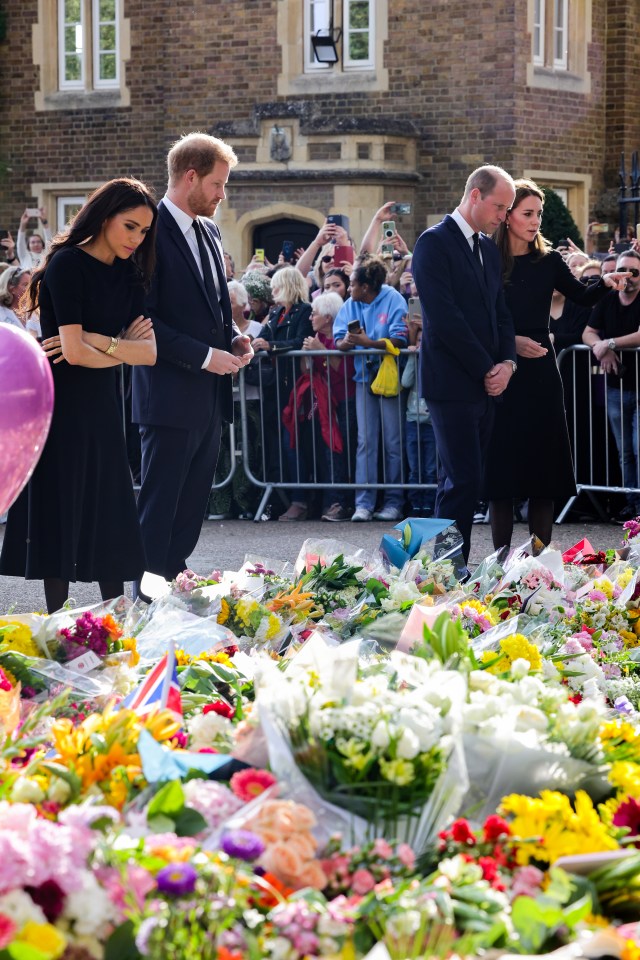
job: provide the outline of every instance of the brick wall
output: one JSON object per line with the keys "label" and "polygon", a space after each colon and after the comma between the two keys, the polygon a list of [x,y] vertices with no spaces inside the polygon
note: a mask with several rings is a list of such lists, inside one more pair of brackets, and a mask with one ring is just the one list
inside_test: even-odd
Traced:
{"label": "brick wall", "polygon": [[[517,175],[526,166],[592,175],[595,198],[615,185],[620,151],[640,147],[640,66],[638,32],[628,26],[628,7],[619,0],[593,0],[593,41],[588,51],[593,90],[587,96],[526,87],[526,64],[531,60],[525,0],[479,0],[471,10],[467,0],[393,0],[389,5],[388,41],[384,52],[390,87],[387,92],[325,95],[319,78],[317,95],[306,95],[329,128],[352,117],[411,121],[417,132],[417,168],[422,177],[410,231],[417,235],[429,216],[454,207],[469,171],[480,162],[499,162]],[[16,227],[21,210],[36,199],[29,195],[29,183],[47,181],[100,180],[124,173],[134,173],[164,192],[166,148],[180,133],[195,129],[214,130],[217,123],[253,119],[255,104],[277,102],[277,77],[281,66],[276,34],[277,0],[188,0],[125,0],[125,15],[131,20],[131,58],[126,70],[132,101],[129,108],[35,113],[32,102],[39,76],[32,63],[31,28],[37,17],[37,0],[7,6],[9,38],[0,47],[4,83],[0,84],[0,160],[8,169],[0,181],[0,226]],[[271,191],[271,199],[327,208],[331,205],[330,185],[284,184]],[[269,189],[239,183],[233,190],[233,206],[242,213],[263,204]]]}

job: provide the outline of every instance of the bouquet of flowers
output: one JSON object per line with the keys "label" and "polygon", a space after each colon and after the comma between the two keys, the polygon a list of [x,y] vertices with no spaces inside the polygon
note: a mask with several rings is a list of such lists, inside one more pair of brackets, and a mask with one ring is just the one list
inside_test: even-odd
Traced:
{"label": "bouquet of flowers", "polygon": [[[407,842],[420,851],[441,812],[442,788],[457,729],[457,706],[464,697],[465,685],[462,675],[440,669],[440,665],[395,653],[388,660],[367,662],[359,658],[357,642],[339,647],[332,659],[318,657],[315,663],[293,660],[285,673],[261,682],[259,697],[260,712],[269,711],[285,733],[300,771],[324,799],[365,820],[367,839],[378,837]],[[435,790],[434,807],[428,804]],[[455,791],[446,791],[448,801]]]}
{"label": "bouquet of flowers", "polygon": [[222,598],[220,611],[217,617],[217,622],[228,629],[241,640],[249,639],[256,642],[250,646],[268,646],[277,650],[287,634],[287,629],[281,617],[271,609],[250,596],[235,597],[230,594]]}

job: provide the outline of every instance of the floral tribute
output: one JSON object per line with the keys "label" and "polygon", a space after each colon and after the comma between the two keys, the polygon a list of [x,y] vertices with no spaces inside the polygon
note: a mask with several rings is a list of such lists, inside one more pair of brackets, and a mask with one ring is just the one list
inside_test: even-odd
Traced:
{"label": "floral tribute", "polygon": [[[627,525],[621,551],[597,551],[585,543],[565,553],[532,542],[488,557],[466,583],[459,582],[459,538],[454,530],[422,543],[408,520],[400,530],[407,559],[401,569],[388,562],[394,551],[366,557],[332,541],[308,541],[293,567],[251,557],[237,574],[183,572],[152,605],[125,601],[52,616],[7,614],[0,621],[0,960],[307,960],[318,957],[360,960],[377,948],[393,960],[546,953],[581,938],[607,936],[591,954],[640,959],[640,526],[640,518]],[[158,697],[133,711],[122,697],[147,679],[170,641],[177,647],[175,673],[161,678]],[[180,687],[183,717],[162,709],[162,693],[171,681]]]}

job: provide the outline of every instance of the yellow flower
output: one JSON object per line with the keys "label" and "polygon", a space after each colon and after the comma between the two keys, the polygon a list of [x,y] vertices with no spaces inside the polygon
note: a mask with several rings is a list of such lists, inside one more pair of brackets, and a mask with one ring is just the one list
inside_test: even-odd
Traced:
{"label": "yellow flower", "polygon": [[127,637],[122,640],[123,648],[124,650],[129,652],[128,665],[132,667],[136,666],[140,660],[140,656],[137,649],[136,639],[133,637]]}
{"label": "yellow flower", "polygon": [[54,960],[63,954],[67,944],[66,940],[59,930],[49,923],[41,924],[29,920],[22,928],[17,938],[18,942],[27,944],[40,951],[44,956],[44,960]]}
{"label": "yellow flower", "polygon": [[[519,634],[515,634],[500,641],[500,650],[503,655],[493,666],[487,668],[489,672],[496,674],[508,672],[515,660],[523,659],[529,662],[531,671],[541,670],[542,659],[538,648],[525,637]],[[488,651],[482,655],[482,662],[489,662],[495,658],[496,654]]]}
{"label": "yellow flower", "polygon": [[558,792],[542,791],[539,798],[513,795],[503,798],[499,811],[504,815],[512,815],[511,828],[514,837],[526,838],[526,842],[517,843],[516,856],[518,864],[525,865],[532,859],[551,864],[561,857],[586,852],[596,852],[618,849],[618,844],[610,834],[607,825],[602,822],[589,797],[584,791],[577,791],[573,809],[568,797]]}
{"label": "yellow flower", "polygon": [[634,941],[629,939],[625,943],[621,950],[620,956],[621,960],[640,960],[640,946]]}
{"label": "yellow flower", "polygon": [[4,627],[10,627],[12,628],[0,636],[0,649],[15,651],[31,657],[38,657],[42,656],[40,649],[32,638],[32,632],[28,626],[17,621],[7,620],[0,620],[0,629]]}
{"label": "yellow flower", "polygon": [[221,624],[225,624],[229,618],[231,612],[229,604],[225,598],[222,598],[221,603],[221,608],[217,618],[217,622]]}
{"label": "yellow flower", "polygon": [[640,799],[640,765],[629,761],[621,761],[613,763],[608,775],[608,779],[612,786],[616,788],[625,795],[634,799]]}
{"label": "yellow flower", "polygon": [[602,591],[606,596],[610,600],[613,596],[614,588],[612,583],[607,577],[603,576],[598,579],[597,584],[597,589]]}
{"label": "yellow flower", "polygon": [[357,771],[362,771],[371,758],[371,752],[367,750],[366,744],[359,742],[353,738],[347,740],[339,737],[336,741],[336,746],[338,750],[346,759],[346,765],[351,767]]}
{"label": "yellow flower", "polygon": [[281,629],[282,625],[278,615],[271,613],[268,618],[268,627],[265,636],[267,640],[272,639],[277,636]]}
{"label": "yellow flower", "polygon": [[633,570],[629,565],[616,579],[616,584],[623,590],[629,583],[633,575]]}
{"label": "yellow flower", "polygon": [[[624,641],[626,647],[635,647],[640,642],[638,636],[635,632],[635,626],[634,631],[622,630],[620,631],[620,635]],[[640,624],[640,620],[636,625]]]}
{"label": "yellow flower", "polygon": [[405,786],[411,783],[415,777],[415,768],[412,762],[400,758],[388,761],[381,757],[378,761],[382,775],[385,779],[399,786]]}
{"label": "yellow flower", "polygon": [[250,623],[251,614],[258,609],[259,605],[255,599],[251,598],[241,598],[236,605],[236,615],[238,619],[246,628]]}

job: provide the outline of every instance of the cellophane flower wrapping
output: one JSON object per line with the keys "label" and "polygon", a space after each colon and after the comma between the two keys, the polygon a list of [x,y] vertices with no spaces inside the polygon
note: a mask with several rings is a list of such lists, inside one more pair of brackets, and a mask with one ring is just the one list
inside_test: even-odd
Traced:
{"label": "cellophane flower wrapping", "polygon": [[352,842],[359,843],[378,837],[408,843],[420,853],[449,817],[455,814],[467,787],[467,774],[459,737],[460,707],[466,692],[464,676],[406,654],[394,653],[386,660],[361,658],[358,640],[330,650],[319,639],[304,649],[283,674],[266,661],[258,683],[258,706],[270,753],[270,767],[279,780],[287,783],[287,794],[314,809],[320,828],[331,834],[338,829]]}

